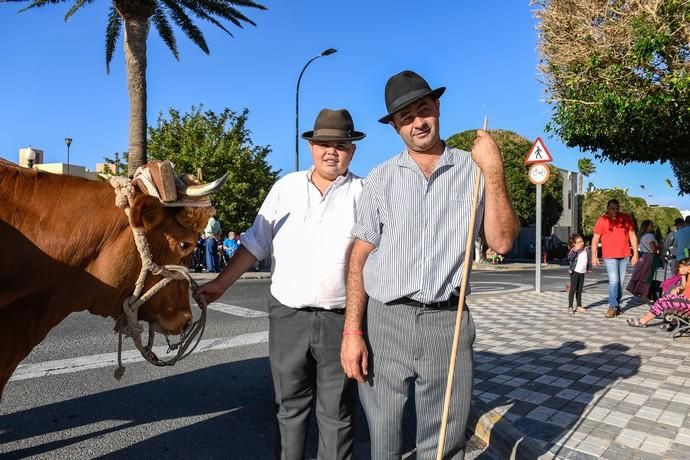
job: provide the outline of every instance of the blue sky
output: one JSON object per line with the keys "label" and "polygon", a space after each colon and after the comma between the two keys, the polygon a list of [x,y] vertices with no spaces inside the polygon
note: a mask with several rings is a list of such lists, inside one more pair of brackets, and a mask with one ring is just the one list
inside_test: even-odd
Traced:
{"label": "blue sky", "polygon": [[[176,61],[154,30],[150,32],[148,44],[148,113],[150,125],[171,107],[186,112],[195,104],[216,111],[250,109],[249,126],[255,143],[273,148],[269,160],[274,168],[288,172],[294,170],[295,88],[299,72],[307,60],[326,48],[335,47],[339,53],[318,59],[305,71],[300,90],[300,133],[311,128],[317,112],[324,107],[349,109],[358,129],[368,134],[360,144],[350,169],[361,175],[402,149],[402,142],[390,127],[376,122],[385,112],[383,92],[387,77],[407,68],[422,74],[434,86],[447,86],[442,102],[441,130],[444,137],[481,126],[484,114],[488,114],[490,128],[510,129],[532,140],[541,135],[559,167],[575,171],[578,158],[593,155],[564,147],[560,140],[543,133],[550,112],[536,67],[538,63],[536,21],[527,0],[486,0],[481,2],[411,1],[349,1],[345,2],[264,0],[269,11],[245,11],[259,26],[233,30],[233,39],[211,24],[198,22],[212,51],[208,57],[176,29],[180,61]],[[108,76],[105,71],[104,35],[108,1],[97,1],[75,14],[67,24],[62,20],[71,3],[58,4],[17,14],[22,3],[0,4],[0,50],[4,63],[0,81],[0,156],[16,161],[18,149],[30,145],[45,150],[46,162],[66,162],[65,137],[72,137],[71,162],[92,168],[106,156],[127,150],[129,110],[121,39]],[[690,197],[680,197],[663,182],[668,177],[676,184],[669,165],[616,165],[595,160],[598,172],[589,179],[598,187],[629,187],[631,195],[642,196],[651,203],[690,209]],[[300,141],[300,165],[310,163],[306,141]]]}

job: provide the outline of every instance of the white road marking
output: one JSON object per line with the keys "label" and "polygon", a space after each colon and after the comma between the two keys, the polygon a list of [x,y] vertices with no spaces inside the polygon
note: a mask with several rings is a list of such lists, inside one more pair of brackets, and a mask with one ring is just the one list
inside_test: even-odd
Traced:
{"label": "white road marking", "polygon": [[251,318],[264,317],[268,316],[268,313],[234,305],[228,304],[221,302],[213,302],[207,306],[213,310],[221,312],[235,316],[246,318]]}
{"label": "white road marking", "polygon": [[[525,291],[535,289],[532,285],[520,283],[510,282],[477,281],[471,281],[470,283],[471,289],[473,294],[481,295],[498,293],[503,294],[508,293]],[[504,289],[500,288],[506,285],[511,287]],[[489,285],[487,286],[480,286],[482,285]]]}
{"label": "white road marking", "polygon": [[[21,380],[75,372],[92,369],[117,366],[117,353],[106,353],[102,354],[28,364],[20,364],[17,368],[10,380]],[[264,343],[268,343],[268,330],[231,337],[225,337],[202,340],[192,354],[209,351],[233,348]],[[122,360],[123,364],[133,363],[145,360],[137,350],[122,351]],[[166,355],[167,346],[153,347],[154,353],[160,358],[171,357],[174,353]]]}

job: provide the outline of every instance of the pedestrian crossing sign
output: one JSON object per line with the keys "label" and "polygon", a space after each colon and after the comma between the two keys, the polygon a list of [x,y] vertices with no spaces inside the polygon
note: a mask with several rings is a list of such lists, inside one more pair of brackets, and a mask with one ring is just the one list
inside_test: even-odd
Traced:
{"label": "pedestrian crossing sign", "polygon": [[528,165],[539,163],[549,163],[553,161],[553,158],[540,137],[537,137],[528,154],[525,160],[525,164]]}

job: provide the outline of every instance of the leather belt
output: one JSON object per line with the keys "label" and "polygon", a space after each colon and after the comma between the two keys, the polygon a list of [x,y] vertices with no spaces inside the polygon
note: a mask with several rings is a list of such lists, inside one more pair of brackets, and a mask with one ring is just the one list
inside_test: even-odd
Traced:
{"label": "leather belt", "polygon": [[446,309],[457,308],[459,301],[459,296],[453,294],[450,298],[444,301],[429,303],[423,303],[415,300],[408,297],[404,297],[387,303],[389,305],[394,305],[403,304],[416,307],[428,309],[441,310]]}
{"label": "leather belt", "polygon": [[325,308],[313,307],[300,307],[302,308],[297,308],[298,311],[311,312],[330,312],[338,314],[344,314],[345,310],[345,308],[326,309]]}

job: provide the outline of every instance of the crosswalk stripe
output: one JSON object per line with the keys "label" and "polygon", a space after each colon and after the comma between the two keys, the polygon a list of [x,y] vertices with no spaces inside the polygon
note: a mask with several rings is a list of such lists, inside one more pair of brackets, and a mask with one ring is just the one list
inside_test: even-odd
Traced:
{"label": "crosswalk stripe", "polygon": [[[117,363],[117,353],[113,352],[67,359],[55,360],[36,363],[19,365],[10,380],[21,380],[75,372],[106,367],[115,367]],[[194,351],[193,354],[209,351],[233,348],[264,343],[268,343],[268,330],[231,337],[224,337],[202,340]],[[123,364],[133,363],[145,360],[137,350],[122,351],[122,360]],[[153,347],[154,353],[160,358],[170,358],[174,353],[166,355],[167,346]]]}
{"label": "crosswalk stripe", "polygon": [[238,306],[225,303],[221,302],[213,302],[208,304],[208,308],[217,311],[236,316],[246,318],[251,318],[264,317],[269,316],[267,312],[260,311]]}

